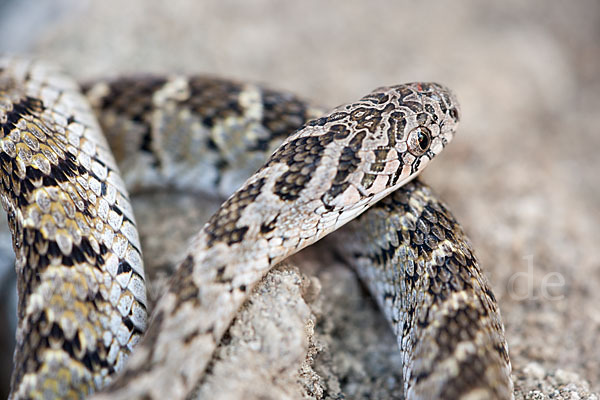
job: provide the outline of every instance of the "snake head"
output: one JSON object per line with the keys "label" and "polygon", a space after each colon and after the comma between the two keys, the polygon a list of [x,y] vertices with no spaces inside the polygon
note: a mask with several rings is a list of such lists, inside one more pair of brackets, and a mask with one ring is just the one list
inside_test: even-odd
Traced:
{"label": "snake head", "polygon": [[383,88],[391,95],[391,102],[395,104],[394,110],[389,113],[387,121],[389,126],[388,139],[397,152],[400,161],[401,175],[408,177],[416,175],[452,140],[460,118],[459,106],[455,96],[448,88],[436,83],[424,83],[418,82]]}
{"label": "snake head", "polygon": [[[364,175],[361,181],[363,191],[371,195],[384,191],[394,190],[419,174],[435,156],[439,154],[452,139],[460,118],[459,106],[455,96],[448,88],[436,83],[410,83],[400,85],[378,88],[357,103],[370,104],[372,117],[377,129],[372,129],[363,140],[362,148],[367,152],[363,158],[368,160],[361,169]],[[364,121],[365,115],[361,115],[363,122],[357,122],[357,126],[366,125]]]}
{"label": "snake head", "polygon": [[[445,146],[453,137],[459,118],[457,102],[449,90],[436,83],[411,83],[402,85],[379,88],[355,102],[337,107],[323,117],[308,122],[285,141],[273,154],[257,176],[274,180],[273,193],[282,200],[288,202],[297,201],[310,202],[318,197],[323,204],[321,212],[343,212],[345,217],[352,218],[372,204],[415,177]],[[272,173],[275,168],[281,168],[281,172]],[[348,219],[340,218],[340,223]]]}
{"label": "snake head", "polygon": [[[435,83],[410,83],[401,85],[379,88],[355,102],[338,107],[322,118],[312,121],[285,145],[289,160],[294,160],[294,169],[311,172],[309,167],[316,171],[318,164],[329,163],[326,168],[322,168],[323,176],[312,180],[320,183],[321,199],[326,210],[339,211],[351,218],[419,174],[453,137],[459,118],[458,104],[453,94],[443,86]],[[300,182],[295,176],[286,176],[281,182]],[[326,154],[322,161],[319,154]],[[309,159],[311,164],[303,165]],[[340,218],[341,224],[347,218]]]}

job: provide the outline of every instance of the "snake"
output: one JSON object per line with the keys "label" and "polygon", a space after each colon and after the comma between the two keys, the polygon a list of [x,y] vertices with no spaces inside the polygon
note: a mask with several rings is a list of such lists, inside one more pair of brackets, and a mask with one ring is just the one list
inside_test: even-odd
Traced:
{"label": "snake", "polygon": [[[236,314],[260,279],[278,263],[331,233],[331,246],[357,273],[380,306],[396,336],[402,360],[405,399],[512,399],[511,365],[497,301],[477,261],[470,242],[450,210],[418,176],[454,137],[461,115],[455,95],[441,84],[422,82],[380,87],[358,100],[327,111],[288,93],[253,84],[202,76],[124,76],[80,85],[50,63],[19,57],[1,57],[0,62],[0,123],[1,201],[9,219],[18,276],[18,322],[10,398],[186,399],[205,373],[212,356]],[[151,314],[138,234],[128,193],[153,188],[183,189],[227,199],[192,240]]]}

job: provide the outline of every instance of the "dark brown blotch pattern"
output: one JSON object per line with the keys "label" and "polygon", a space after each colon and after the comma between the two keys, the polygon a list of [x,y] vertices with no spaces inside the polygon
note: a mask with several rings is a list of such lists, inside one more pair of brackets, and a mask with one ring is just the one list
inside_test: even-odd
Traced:
{"label": "dark brown blotch pattern", "polygon": [[348,115],[348,113],[344,111],[337,111],[323,117],[309,121],[305,124],[308,126],[323,126],[327,124],[328,123],[336,122],[346,118]]}
{"label": "dark brown blotch pattern", "polygon": [[[113,113],[124,119],[135,123],[142,127],[143,131],[142,137],[141,150],[148,152],[152,152],[151,145],[152,141],[151,134],[151,113],[154,108],[153,99],[153,94],[165,85],[167,81],[166,77],[152,76],[144,77],[123,77],[109,82],[109,94],[101,98],[96,106],[99,113]],[[84,94],[93,87],[93,83],[83,85]],[[102,124],[102,117],[100,121]]]}
{"label": "dark brown blotch pattern", "polygon": [[305,123],[309,117],[309,112],[305,102],[294,96],[286,93],[263,88],[262,93],[262,105],[263,109],[261,123],[269,132],[269,137],[264,139],[260,139],[248,149],[251,151],[264,151],[268,149],[270,143],[273,139],[280,138],[284,139],[288,137]]}
{"label": "dark brown blotch pattern", "polygon": [[[481,271],[466,238],[459,225],[444,205],[434,198],[423,184],[416,180],[403,187],[374,206],[373,210],[381,209],[390,220],[396,216],[403,222],[400,228],[389,223],[371,225],[372,213],[356,220],[355,237],[367,250],[363,253],[355,253],[356,256],[369,258],[382,270],[380,279],[391,280],[401,291],[392,290],[376,295],[399,311],[390,313],[403,316],[399,342],[405,337],[411,336],[411,355],[427,350],[431,344],[435,344],[435,353],[426,355],[428,365],[442,365],[445,360],[455,356],[458,344],[465,341],[475,343],[478,351],[460,360],[460,376],[448,376],[444,386],[440,388],[442,398],[457,398],[475,388],[489,388],[496,390],[508,376],[503,375],[502,365],[507,365],[508,358],[495,299]],[[414,370],[411,379],[411,385],[428,385],[428,379],[435,371],[435,367]],[[446,302],[451,295],[463,290],[468,300],[455,309]],[[445,238],[452,244],[450,254],[431,256]],[[364,224],[380,227],[364,237],[359,232]],[[370,243],[374,238],[379,243],[390,235],[399,237],[397,244],[385,239],[382,246]],[[401,217],[412,214],[414,219]],[[401,321],[391,320],[396,326]],[[435,329],[430,325],[435,322]],[[419,293],[418,297],[411,295]]]}
{"label": "dark brown blotch pattern", "polygon": [[375,108],[365,107],[359,107],[352,111],[349,118],[357,124],[355,129],[360,130],[365,129],[373,133],[377,130],[382,120],[382,111]]}
{"label": "dark brown blotch pattern", "polygon": [[169,288],[169,292],[173,293],[176,299],[176,303],[172,311],[172,314],[176,314],[179,308],[184,304],[191,301],[193,307],[199,307],[200,303],[199,294],[199,289],[193,280],[194,259],[192,255],[188,255],[180,265],[178,269],[179,272],[175,275]]}
{"label": "dark brown blotch pattern", "polygon": [[213,215],[206,225],[205,230],[208,235],[208,246],[212,246],[216,242],[223,242],[231,245],[242,241],[248,229],[248,226],[236,226],[244,209],[258,197],[265,182],[265,178],[261,178],[238,191],[224,203],[217,213]]}
{"label": "dark brown blotch pattern", "polygon": [[293,140],[279,148],[271,157],[267,163],[268,166],[274,163],[283,163],[288,166],[288,170],[281,175],[275,182],[274,187],[274,193],[279,196],[282,200],[289,201],[294,201],[300,196],[300,192],[304,189],[318,166],[323,154],[325,147],[333,141],[333,134],[327,133],[322,135],[302,137]]}
{"label": "dark brown blotch pattern", "polygon": [[213,127],[217,121],[230,117],[240,117],[245,113],[239,101],[240,94],[244,88],[242,84],[226,80],[202,77],[193,77],[189,79],[190,96],[183,103],[195,114],[201,116],[204,124],[209,128]]}
{"label": "dark brown blotch pattern", "polygon": [[2,110],[5,111],[4,115],[0,120],[0,138],[4,138],[16,125],[23,116],[32,114],[39,115],[45,110],[41,100],[30,97],[27,96],[12,104],[12,109],[8,111]]}
{"label": "dark brown blotch pattern", "polygon": [[345,191],[349,185],[348,178],[353,172],[357,170],[361,160],[358,153],[367,134],[366,130],[363,130],[356,133],[347,146],[344,147],[340,156],[336,174],[332,183],[331,187],[322,197],[325,206],[331,208],[332,204],[336,197]]}
{"label": "dark brown blotch pattern", "polygon": [[[145,77],[123,77],[109,82],[109,95],[103,97],[98,105],[103,110],[111,110],[118,114],[127,116],[132,120],[138,122],[142,122],[144,117],[153,106],[152,102],[153,94],[165,85],[167,79],[163,77],[153,76]],[[93,85],[83,85],[84,92],[88,91]]]}
{"label": "dark brown blotch pattern", "polygon": [[387,157],[390,150],[387,146],[386,148],[374,149],[375,161],[369,165],[369,171],[374,173],[365,173],[361,182],[364,189],[370,189],[374,183],[378,175],[383,172],[385,168],[388,161]]}
{"label": "dark brown blotch pattern", "polygon": [[388,119],[389,126],[387,130],[388,144],[390,148],[396,146],[396,144],[405,140],[406,118],[406,114],[402,111],[396,111],[391,113]]}
{"label": "dark brown blotch pattern", "polygon": [[366,95],[361,100],[370,102],[371,103],[375,105],[384,104],[388,102],[389,100],[389,95],[385,93],[380,92],[377,92]]}

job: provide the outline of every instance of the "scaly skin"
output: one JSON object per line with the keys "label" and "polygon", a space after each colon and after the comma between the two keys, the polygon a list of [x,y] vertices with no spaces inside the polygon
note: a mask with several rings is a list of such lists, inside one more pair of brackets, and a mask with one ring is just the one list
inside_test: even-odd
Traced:
{"label": "scaly skin", "polygon": [[[217,344],[249,292],[273,265],[345,224],[397,189],[393,198],[387,197],[384,220],[382,205],[364,215],[362,236],[353,228],[346,233],[362,244],[353,263],[380,302],[398,336],[404,359],[407,398],[424,398],[441,395],[446,399],[475,394],[509,399],[511,387],[505,341],[495,301],[458,226],[446,209],[435,212],[451,221],[443,247],[426,249],[418,242],[424,238],[413,225],[385,225],[387,220],[429,222],[423,209],[440,204],[420,182],[405,187],[452,138],[459,118],[457,103],[451,93],[440,85],[416,83],[378,89],[354,103],[339,107],[322,117],[300,125],[323,112],[290,95],[251,85],[209,78],[173,76],[119,79],[86,86],[87,95],[106,129],[117,160],[124,166],[124,179],[133,190],[168,186],[226,196],[233,194],[200,231],[154,312],[147,336],[116,381],[96,398],[185,398],[202,376]],[[131,329],[132,317],[116,298],[134,298],[133,304],[145,308],[144,289],[114,286],[131,276],[143,284],[141,263],[114,269],[114,257],[121,257],[121,247],[101,246],[107,241],[97,221],[107,206],[101,205],[104,192],[92,193],[101,174],[109,191],[114,185],[118,203],[109,210],[126,214],[114,237],[129,239],[128,249],[139,255],[139,245],[130,228],[133,224],[124,189],[110,154],[85,103],[69,80],[42,65],[5,60],[0,86],[3,109],[7,115],[26,96],[40,100],[19,109],[17,120],[38,121],[50,139],[77,156],[64,177],[53,168],[47,180],[22,174],[4,179],[3,199],[21,191],[22,182],[31,181],[35,191],[53,187],[81,194],[83,211],[73,217],[98,245],[98,252],[73,266],[59,266],[67,284],[38,283],[45,297],[52,287],[54,303],[78,290],[79,302],[51,309],[20,283],[20,320],[20,333],[35,339],[48,329],[38,315],[49,315],[69,327],[51,333],[51,341],[37,341],[16,350],[13,398],[66,396],[81,397],[109,382],[111,373],[119,369],[145,324],[133,325],[131,340],[116,355],[116,367],[106,367],[114,357],[102,340],[81,360],[69,326],[87,334],[90,325],[102,339],[121,322]],[[27,213],[40,208],[37,197],[28,196],[26,203],[3,201],[9,211],[24,208],[11,217],[17,255],[24,240],[19,225],[28,224]],[[465,259],[464,268],[449,267],[406,279],[406,265],[431,262],[432,258],[443,263]],[[34,234],[21,271],[23,282],[35,275],[41,238]],[[12,118],[0,119],[5,138],[28,140]],[[454,328],[468,306],[473,320],[458,327],[471,335],[467,338],[439,333]],[[5,172],[23,167],[30,172],[38,166],[19,155],[3,164]],[[482,363],[485,374],[463,374],[455,367],[474,360]],[[36,363],[36,354],[55,354],[55,343],[62,344],[63,357]],[[97,314],[111,305],[118,311],[108,328]],[[397,255],[388,260],[373,255],[381,248]],[[266,163],[242,185],[243,179],[258,168],[271,151],[276,150]],[[84,125],[77,147],[71,131],[78,131],[77,123]],[[404,241],[394,241],[401,226],[408,233]],[[54,258],[69,262],[75,248]],[[429,317],[427,326],[413,323],[421,314]],[[71,243],[83,233],[67,229]],[[79,309],[97,316],[86,320]],[[52,90],[66,94],[55,101]],[[87,159],[101,161],[92,169]],[[381,243],[380,237],[390,238],[390,243]],[[45,241],[62,241],[54,235]],[[70,217],[65,207],[57,210]],[[47,374],[62,369],[69,373]],[[446,282],[464,282],[460,287]]]}
{"label": "scaly skin", "polygon": [[280,261],[313,243],[357,216],[373,204],[415,177],[452,138],[458,121],[457,102],[448,90],[436,84],[415,83],[378,89],[354,103],[338,107],[322,118],[311,121],[284,141],[262,168],[228,199],[194,239],[191,248],[170,284],[170,289],[159,301],[155,309],[146,339],[136,351],[125,371],[101,398],[184,398],[202,375],[215,348],[247,294],[268,270]]}
{"label": "scaly skin", "polygon": [[512,397],[511,368],[502,324],[496,300],[486,279],[482,274],[469,242],[461,228],[446,207],[436,198],[431,189],[416,179],[381,201],[342,230],[336,232],[332,241],[349,264],[353,266],[379,304],[396,335],[402,356],[406,399],[508,399]]}
{"label": "scaly skin", "polygon": [[122,369],[124,362],[146,327],[146,295],[138,236],[130,204],[113,158],[92,114],[77,86],[46,65],[15,59],[1,59],[0,64],[0,155],[2,184],[0,193],[2,204],[8,215],[16,258],[16,268],[19,281],[18,327],[11,398],[79,398],[105,385],[113,373]]}

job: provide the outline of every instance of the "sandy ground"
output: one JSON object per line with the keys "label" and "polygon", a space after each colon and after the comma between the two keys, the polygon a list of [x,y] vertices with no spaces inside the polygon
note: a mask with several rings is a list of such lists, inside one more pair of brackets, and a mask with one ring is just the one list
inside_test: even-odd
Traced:
{"label": "sandy ground", "polygon": [[[178,71],[209,74],[266,83],[272,87],[291,90],[322,105],[334,105],[357,98],[377,86],[416,80],[437,80],[454,89],[462,105],[463,117],[458,137],[425,174],[425,179],[444,198],[466,229],[498,297],[507,332],[517,399],[557,399],[596,398],[600,387],[600,253],[597,242],[600,238],[600,157],[600,2],[589,0],[570,2],[544,0],[491,2],[467,1],[442,2],[382,1],[202,1],[90,1],[62,0],[50,3],[6,0],[0,2],[0,52],[28,53],[59,64],[80,79],[124,73]],[[269,305],[246,308],[228,346],[223,346],[219,364],[197,393],[214,393],[224,376],[236,376],[239,384],[219,398],[235,398],[241,394],[271,398],[394,398],[399,396],[401,376],[393,337],[352,272],[332,260],[319,268],[309,252],[299,257],[300,268],[285,267],[272,274],[262,286]],[[185,244],[184,233],[201,223],[207,210],[182,212],[196,201],[148,197],[136,200],[146,256],[157,269],[157,278],[173,267],[173,256]],[[252,361],[272,368],[265,376],[244,375],[250,368],[240,366]],[[263,315],[275,305],[286,312],[283,318]],[[166,215],[181,220],[168,227],[162,225]],[[0,264],[10,265],[10,258],[4,249]],[[268,338],[281,346],[257,346]],[[9,361],[11,351],[6,345],[0,354]],[[175,230],[179,233],[169,241],[163,239]],[[272,383],[258,389],[257,382]]]}

